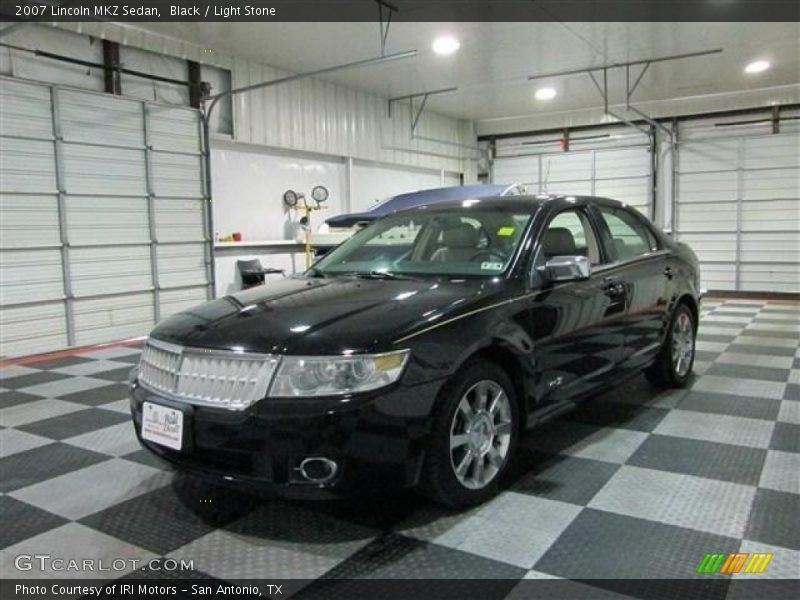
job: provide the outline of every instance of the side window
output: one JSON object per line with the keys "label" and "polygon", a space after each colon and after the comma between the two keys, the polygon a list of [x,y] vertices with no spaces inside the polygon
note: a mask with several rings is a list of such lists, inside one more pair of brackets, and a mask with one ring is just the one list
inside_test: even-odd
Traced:
{"label": "side window", "polygon": [[549,223],[542,235],[541,244],[545,260],[554,256],[579,255],[588,257],[593,265],[600,264],[600,257],[599,246],[593,230],[585,214],[581,211],[573,209],[564,211],[556,215]]}
{"label": "side window", "polygon": [[635,216],[623,210],[598,207],[610,231],[614,253],[617,261],[630,260],[658,249],[656,239],[646,226]]}

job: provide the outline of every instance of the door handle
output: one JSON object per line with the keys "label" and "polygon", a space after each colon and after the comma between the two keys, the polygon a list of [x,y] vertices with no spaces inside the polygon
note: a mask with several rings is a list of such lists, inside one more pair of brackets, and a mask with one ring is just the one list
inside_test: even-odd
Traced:
{"label": "door handle", "polygon": [[603,280],[603,288],[605,293],[610,296],[618,296],[624,294],[625,290],[625,286],[618,278],[612,277],[608,277]]}
{"label": "door handle", "polygon": [[671,280],[673,278],[674,274],[673,269],[668,266],[664,269],[663,273],[667,278]]}

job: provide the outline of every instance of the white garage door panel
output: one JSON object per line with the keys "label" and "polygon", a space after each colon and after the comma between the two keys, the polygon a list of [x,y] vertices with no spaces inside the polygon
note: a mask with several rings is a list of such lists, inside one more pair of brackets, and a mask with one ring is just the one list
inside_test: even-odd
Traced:
{"label": "white garage door panel", "polygon": [[592,154],[588,152],[577,152],[573,153],[567,152],[561,154],[553,155],[549,155],[542,158],[542,180],[550,183],[580,180],[591,180],[592,174]]}
{"label": "white garage door panel", "polygon": [[154,203],[156,230],[156,238],[161,242],[194,241],[203,239],[204,233],[204,220],[203,213],[204,201],[178,198],[155,198]]}
{"label": "white garage door panel", "polygon": [[650,154],[648,148],[629,148],[631,149],[606,150],[597,153],[595,160],[595,176],[598,180],[640,176],[644,173],[648,173],[650,168]]}
{"label": "white garage door panel", "polygon": [[800,169],[773,169],[744,172],[743,191],[743,200],[750,200],[792,198],[800,198]]}
{"label": "white garage door panel", "polygon": [[639,209],[645,216],[649,217],[648,211],[650,192],[650,183],[649,178],[634,178],[617,180],[612,179],[602,180],[597,180],[595,184],[595,194],[598,196],[611,198],[626,203]]}
{"label": "white garage door panel", "polygon": [[743,232],[741,236],[740,246],[741,250],[741,257],[742,261],[789,263],[797,264],[800,253],[800,232],[772,233],[751,233]]}
{"label": "white garage door panel", "polygon": [[678,192],[680,196],[680,204],[700,202],[729,201],[736,201],[738,194],[738,186],[736,174],[727,172],[713,173],[687,174],[680,174]]}
{"label": "white garage door panel", "polygon": [[122,99],[117,97],[63,90],[58,92],[59,119],[61,127],[61,134],[65,141],[94,144],[99,143],[137,148],[144,148],[143,112],[141,103]]}
{"label": "white garage door panel", "polygon": [[701,289],[723,290],[727,291],[736,289],[736,268],[734,264],[707,264],[701,263],[700,267],[701,273]]}
{"label": "white garage door panel", "polygon": [[71,244],[78,245],[149,243],[150,237],[148,216],[147,197],[117,197],[77,196],[69,195],[66,200],[68,236]]}
{"label": "white garage door panel", "polygon": [[785,135],[769,136],[744,140],[745,155],[744,164],[744,169],[791,168],[800,167],[800,141],[796,135],[783,134]]}
{"label": "white garage door panel", "polygon": [[532,185],[534,192],[538,191],[539,174],[538,169],[539,166],[537,157],[526,156],[522,157],[496,159],[493,164],[493,181],[498,184],[502,184],[523,183]]}
{"label": "white garage door panel", "polygon": [[708,261],[715,261],[719,262],[732,261],[731,257],[736,255],[736,235],[732,233],[724,234],[707,233],[699,234],[686,233],[681,235],[680,239],[691,246],[701,262]]}
{"label": "white garage door panel", "polygon": [[28,140],[0,137],[0,192],[56,193],[57,189],[55,173],[54,148],[53,142],[49,141]]}
{"label": "white garage door panel", "polygon": [[736,229],[737,217],[737,205],[733,203],[701,203],[697,204],[688,204],[680,208],[679,217],[680,232],[703,231],[732,231]]}
{"label": "white garage door panel", "polygon": [[22,195],[0,194],[0,248],[17,248],[56,245],[60,244],[60,235],[57,202],[57,195]]}
{"label": "white garage door panel", "polygon": [[763,200],[756,202],[747,202],[742,204],[742,231],[786,230],[792,228],[792,224],[800,223],[800,202],[796,200]]}
{"label": "white garage door panel", "polygon": [[[725,265],[703,265],[703,285],[710,289],[727,289],[750,291],[800,292],[800,140],[797,127],[790,121],[781,121],[781,133],[771,133],[767,114],[764,123],[715,127],[726,120],[729,124],[737,117],[723,118],[681,124],[680,139],[695,141],[679,144],[677,210],[677,238],[690,243],[702,260],[722,261]],[[712,231],[731,231],[724,244],[712,242]],[[723,169],[718,172],[695,173],[709,167]],[[728,203],[712,202],[729,199]]]}
{"label": "white garage door panel", "polygon": [[0,328],[3,334],[0,344],[0,356],[14,356],[32,354],[42,352],[56,348],[62,348],[68,345],[66,329],[64,302],[51,303],[12,307],[0,309]]}
{"label": "white garage door panel", "polygon": [[0,84],[0,131],[4,136],[23,136],[48,139],[53,137],[50,90],[46,87],[4,80]]}
{"label": "white garage door panel", "polygon": [[546,193],[558,195],[592,195],[592,181],[563,181],[561,182],[551,182],[546,185],[543,190]]}
{"label": "white garage door panel", "polygon": [[160,296],[161,302],[161,318],[163,319],[178,312],[189,309],[206,301],[206,291],[205,287],[173,290],[163,290]]}
{"label": "white garage door panel", "polygon": [[140,150],[87,146],[76,144],[63,144],[63,160],[66,190],[70,194],[102,194],[126,196],[144,196],[147,192],[145,182],[145,163],[144,152]]}
{"label": "white garage door panel", "polygon": [[4,252],[0,266],[0,306],[30,302],[64,298],[64,292],[61,262],[61,254],[59,249],[27,249],[23,251],[10,251]]}
{"label": "white garage door panel", "polygon": [[[149,246],[76,248],[70,251],[72,287],[76,297],[101,294],[110,294],[148,290],[153,287]],[[113,303],[117,299],[109,299],[108,302]]]}
{"label": "white garage door panel", "polygon": [[198,198],[202,197],[201,156],[164,153],[165,152],[152,152],[151,157],[151,163],[153,175],[153,188],[156,196],[183,197]]}
{"label": "white garage door panel", "polygon": [[768,289],[773,291],[796,292],[800,287],[800,275],[797,268],[792,265],[787,265],[764,263],[742,264],[740,274],[740,289],[747,291],[761,291]]}
{"label": "white garage door panel", "polygon": [[157,251],[159,270],[159,281],[162,287],[166,288],[196,285],[200,285],[207,281],[207,255],[206,246],[202,244],[176,244],[165,246],[158,246]]}
{"label": "white garage door panel", "polygon": [[154,322],[153,294],[149,292],[96,299],[76,300],[74,308],[76,331],[76,345],[85,345],[146,335],[152,329]]}
{"label": "white garage door panel", "polygon": [[200,120],[197,111],[154,105],[149,105],[148,110],[149,142],[154,150],[164,150],[197,153],[201,151],[199,133]]}
{"label": "white garage door panel", "polygon": [[736,169],[738,160],[739,144],[737,140],[729,141],[713,140],[701,144],[693,143],[680,144],[680,169],[682,173],[696,173],[731,170]]}

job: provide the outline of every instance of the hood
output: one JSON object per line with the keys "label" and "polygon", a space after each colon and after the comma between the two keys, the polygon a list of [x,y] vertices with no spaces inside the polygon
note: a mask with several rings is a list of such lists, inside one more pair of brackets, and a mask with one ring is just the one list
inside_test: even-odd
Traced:
{"label": "hood", "polygon": [[395,340],[452,315],[468,310],[478,302],[499,294],[507,282],[478,279],[371,280],[352,277],[339,277],[327,279],[291,278],[279,280],[204,304],[174,315],[159,323],[152,333],[154,338],[183,345],[254,352],[302,355],[320,355],[389,350]]}

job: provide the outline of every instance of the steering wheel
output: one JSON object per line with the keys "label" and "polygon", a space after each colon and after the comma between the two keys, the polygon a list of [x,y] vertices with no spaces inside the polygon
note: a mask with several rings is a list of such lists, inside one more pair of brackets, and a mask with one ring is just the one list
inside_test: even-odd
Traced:
{"label": "steering wheel", "polygon": [[505,263],[508,257],[498,251],[490,249],[482,249],[477,252],[470,258],[470,262],[476,262],[480,259],[481,260],[485,260],[498,259],[498,263],[499,262]]}

